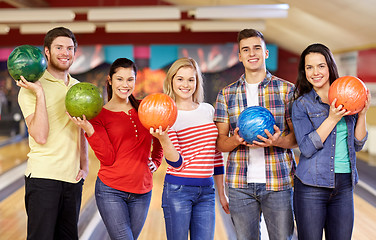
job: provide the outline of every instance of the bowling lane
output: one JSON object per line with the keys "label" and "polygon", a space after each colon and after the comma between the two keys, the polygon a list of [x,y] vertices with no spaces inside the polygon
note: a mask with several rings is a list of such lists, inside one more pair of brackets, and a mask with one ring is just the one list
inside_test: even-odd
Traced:
{"label": "bowling lane", "polygon": [[[24,203],[24,187],[23,185],[10,195],[0,202],[0,232],[1,240],[17,240],[26,239],[26,220],[27,220]],[[94,193],[95,181],[99,167],[99,162],[95,157],[91,149],[89,152],[89,174],[85,181],[83,191],[81,210],[85,208],[87,204],[92,198]],[[15,167],[21,163],[17,163],[17,159],[24,159],[21,164],[25,161],[28,147],[24,153],[23,151],[27,142],[22,142],[10,145],[0,148],[0,156],[4,159],[0,162],[7,162],[6,166],[9,170],[11,166]],[[22,172],[18,178],[23,178],[23,174]]]}
{"label": "bowling lane", "polygon": [[27,139],[24,139],[24,140],[1,147],[0,148],[0,175],[9,170],[26,161],[27,157],[27,153],[29,152],[29,148]]}
{"label": "bowling lane", "polygon": [[[0,235],[2,240],[20,240],[26,238],[26,215],[24,205],[24,187],[22,186],[10,195],[0,202]],[[142,240],[151,239],[162,240],[166,239],[164,225],[163,212],[161,208],[161,200],[166,164],[163,163],[160,169],[154,174],[154,184],[153,195],[149,212],[144,228],[139,239]],[[376,208],[357,195],[355,195],[355,218],[353,239],[357,240],[372,239],[376,235],[376,231],[372,226],[376,225]],[[2,169],[0,175],[4,175],[3,173],[24,163],[28,150],[27,141],[23,141],[5,146],[0,148],[0,164]],[[82,211],[93,201],[95,181],[99,167],[99,162],[90,149],[89,156],[90,161],[89,165],[90,171],[83,188]],[[217,206],[217,212],[215,240],[227,240],[226,225],[221,217]],[[23,178],[22,172],[19,177]]]}

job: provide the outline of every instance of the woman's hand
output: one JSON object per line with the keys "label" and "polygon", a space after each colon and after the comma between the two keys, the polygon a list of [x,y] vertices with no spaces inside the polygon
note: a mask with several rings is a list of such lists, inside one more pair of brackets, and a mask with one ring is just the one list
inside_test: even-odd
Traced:
{"label": "woman's hand", "polygon": [[67,112],[66,112],[72,122],[73,122],[79,127],[83,129],[86,133],[88,137],[92,136],[93,135],[95,130],[94,129],[91,123],[87,120],[85,115],[83,115],[83,119],[82,119],[79,117],[73,117]]}

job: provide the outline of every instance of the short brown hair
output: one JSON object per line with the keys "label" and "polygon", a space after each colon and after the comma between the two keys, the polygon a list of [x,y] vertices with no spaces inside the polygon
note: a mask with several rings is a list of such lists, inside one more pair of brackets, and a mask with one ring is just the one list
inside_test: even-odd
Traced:
{"label": "short brown hair", "polygon": [[71,38],[74,44],[74,51],[76,51],[77,47],[77,41],[72,31],[64,27],[57,27],[48,31],[44,39],[44,47],[47,47],[50,51],[51,49],[51,45],[52,43],[56,38],[61,36]]}
{"label": "short brown hair", "polygon": [[253,29],[244,29],[238,33],[237,41],[239,46],[241,40],[253,37],[257,37],[261,38],[265,45],[265,40],[263,35],[260,31]]}

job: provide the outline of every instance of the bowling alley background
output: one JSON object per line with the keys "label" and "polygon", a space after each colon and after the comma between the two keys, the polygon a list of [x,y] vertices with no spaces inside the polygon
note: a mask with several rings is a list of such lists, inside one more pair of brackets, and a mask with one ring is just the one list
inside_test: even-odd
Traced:
{"label": "bowling alley background", "polygon": [[[99,87],[105,100],[107,99],[105,88],[105,81],[111,62],[120,57],[127,57],[136,62],[138,69],[135,94],[140,100],[149,94],[163,91],[163,82],[168,68],[178,57],[192,57],[198,62],[204,75],[205,101],[214,105],[218,91],[229,83],[236,81],[243,72],[243,66],[238,60],[238,48],[236,42],[227,44],[213,44],[155,45],[105,45],[79,46],[76,55],[75,61],[71,68],[70,73],[80,81],[92,83]],[[370,137],[367,145],[376,144],[376,67],[376,49],[349,52],[335,55],[336,60],[341,76],[348,75],[356,76],[364,81],[373,94],[373,100],[367,121],[369,125]],[[0,135],[11,135],[18,134],[23,128],[23,121],[17,101],[17,95],[19,90],[14,81],[7,72],[6,61],[14,47],[0,48]],[[266,44],[269,51],[269,57],[267,61],[267,69],[277,76],[292,82],[296,81],[299,56],[280,48],[273,44]]]}

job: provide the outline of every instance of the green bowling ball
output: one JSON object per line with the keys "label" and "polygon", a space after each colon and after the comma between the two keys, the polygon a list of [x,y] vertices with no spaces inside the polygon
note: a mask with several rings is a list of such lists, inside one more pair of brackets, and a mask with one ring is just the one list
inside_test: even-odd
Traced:
{"label": "green bowling ball", "polygon": [[79,117],[82,119],[85,114],[87,121],[93,118],[99,114],[103,106],[103,99],[101,94],[98,88],[94,85],[90,83],[86,82],[82,82],[74,85],[69,89],[66,95],[65,102],[66,109],[69,114],[74,117]]}
{"label": "green bowling ball", "polygon": [[21,74],[28,82],[35,82],[39,80],[39,79],[44,73],[47,67],[47,61],[41,50],[36,47],[29,45],[22,45],[17,47],[13,50],[8,58],[7,62],[7,66],[9,73],[14,80],[19,81]]}

